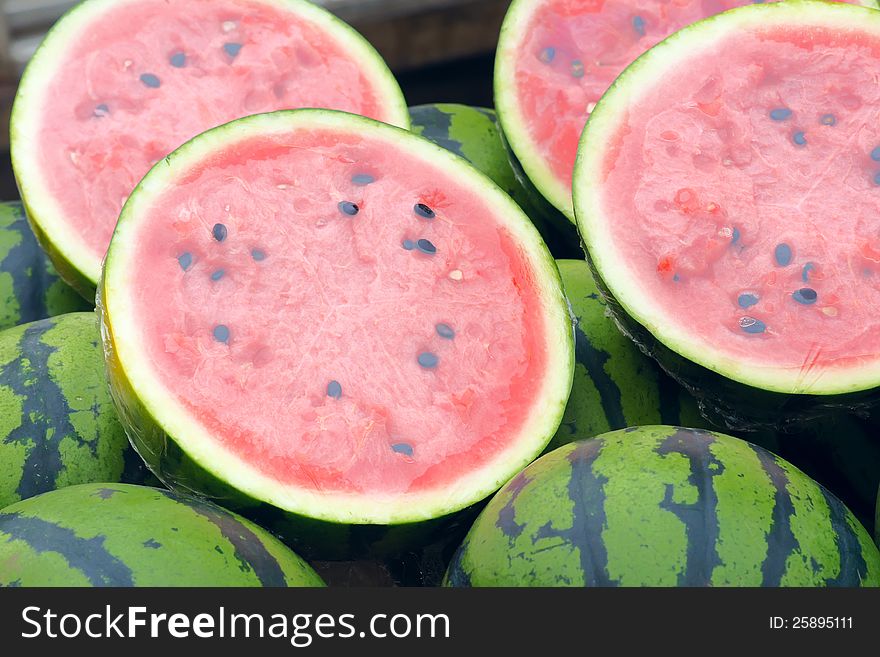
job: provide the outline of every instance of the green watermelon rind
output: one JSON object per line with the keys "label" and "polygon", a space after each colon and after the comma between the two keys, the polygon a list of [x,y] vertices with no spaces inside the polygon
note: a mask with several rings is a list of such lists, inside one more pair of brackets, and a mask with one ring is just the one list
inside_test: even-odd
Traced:
{"label": "green watermelon rind", "polygon": [[557,260],[566,295],[575,318],[575,374],[572,390],[562,423],[546,451],[551,451],[565,444],[631,426],[662,424],[704,429],[716,428],[701,416],[695,399],[675,381],[670,378],[628,338],[620,333],[612,319],[607,316],[607,308],[585,260]]}
{"label": "green watermelon rind", "polygon": [[[10,138],[12,165],[21,198],[34,233],[62,278],[88,301],[94,302],[97,283],[101,273],[101,262],[93,260],[90,249],[78,232],[64,221],[65,214],[50,192],[40,166],[38,149],[33,144],[34,125],[40,118],[42,109],[46,106],[45,89],[40,82],[54,75],[57,58],[56,51],[64,51],[80,36],[83,29],[105,9],[116,9],[124,3],[139,0],[83,0],[65,13],[48,32],[23,73],[15,98],[10,119]],[[325,9],[305,0],[256,0],[265,4],[281,6],[316,23],[357,52],[359,60],[375,82],[383,87],[382,97],[389,111],[394,112],[394,124],[409,129],[410,121],[406,101],[394,76],[378,52],[360,33]]]}
{"label": "green watermelon rind", "polygon": [[701,399],[713,420],[734,429],[804,422],[841,407],[856,409],[871,407],[877,403],[877,396],[872,389],[880,385],[880,375],[867,369],[806,381],[799,373],[782,371],[774,367],[761,368],[752,363],[747,366],[704,345],[694,346],[685,330],[668,325],[659,309],[650,309],[652,301],[640,294],[636,281],[619,282],[620,272],[613,249],[607,248],[608,236],[603,233],[601,215],[594,191],[606,144],[603,136],[613,130],[628,104],[636,100],[644,77],[658,79],[669,69],[670,63],[685,60],[691,55],[694,41],[706,41],[745,25],[784,25],[791,21],[811,17],[819,24],[875,29],[880,36],[880,13],[857,6],[808,0],[788,0],[780,3],[749,5],[703,20],[678,32],[648,51],[627,68],[597,105],[582,136],[575,172],[574,198],[579,227],[587,250],[587,257],[617,323],[644,351],[655,358],[665,370]]}
{"label": "green watermelon rind", "polygon": [[325,587],[319,575],[298,555],[290,551],[271,533],[238,515],[203,500],[155,488],[121,484],[97,483],[74,486],[34,497],[0,509],[0,561],[7,566],[0,570],[0,586],[43,587],[72,586],[159,587]]}
{"label": "green watermelon rind", "polygon": [[93,306],[62,281],[35,239],[26,217],[23,206],[17,202],[2,202],[0,206],[0,330],[30,322],[68,313],[93,310]]}
{"label": "green watermelon rind", "polygon": [[714,586],[880,587],[880,555],[868,532],[840,500],[794,466],[765,449],[721,433],[658,425],[624,429],[564,446],[534,462],[496,494],[483,511],[452,560],[443,583],[447,586]]}
{"label": "green watermelon rind", "polygon": [[[156,475],[167,484],[219,499],[222,503],[257,514],[275,510],[272,528],[314,526],[316,535],[344,534],[353,527],[362,526],[365,534],[374,533],[377,526],[396,526],[401,537],[419,533],[415,525],[441,521],[487,497],[541,452],[557,429],[570,391],[574,366],[572,328],[556,263],[537,231],[514,202],[490,180],[459,157],[434,144],[401,129],[358,116],[330,110],[307,109],[284,111],[247,117],[201,134],[154,167],[130,196],[124,208],[105,261],[104,276],[99,288],[98,303],[111,388],[131,441]],[[459,481],[453,490],[440,490],[388,501],[299,490],[287,491],[262,477],[257,470],[219,448],[164,387],[143,359],[140,347],[125,340],[126,324],[132,320],[124,304],[127,275],[126,233],[153,194],[160,193],[176,172],[210,152],[241,137],[294,128],[303,125],[314,125],[373,134],[443,167],[473,193],[491,196],[499,217],[534,265],[535,280],[543,285],[549,366],[555,370],[548,376],[532,416],[503,458],[470,474],[467,481]],[[138,382],[137,388],[130,383],[134,377]]]}
{"label": "green watermelon rind", "polygon": [[62,315],[21,325],[0,332],[0,508],[26,498],[71,485],[95,482],[115,482],[142,483],[148,474],[130,445],[111,399],[106,377],[96,314],[83,312]]}

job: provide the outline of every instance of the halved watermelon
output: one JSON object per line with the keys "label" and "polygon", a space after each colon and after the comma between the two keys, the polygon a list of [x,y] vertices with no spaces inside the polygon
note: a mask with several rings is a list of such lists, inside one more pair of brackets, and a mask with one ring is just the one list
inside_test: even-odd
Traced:
{"label": "halved watermelon", "polygon": [[[398,535],[417,535],[416,523],[450,514],[484,499],[540,453],[559,425],[571,386],[573,367],[572,326],[555,263],[531,223],[511,199],[460,158],[413,134],[350,114],[318,109],[251,116],[200,135],[154,167],[127,201],[110,246],[99,296],[113,389],[136,448],[164,482],[217,497],[247,513],[271,512],[262,522],[295,540],[315,529],[303,546],[312,553],[337,555],[348,544],[388,543],[379,525],[404,525]],[[358,535],[350,526],[373,526]]]}
{"label": "halved watermelon", "polygon": [[626,330],[733,428],[809,418],[832,406],[873,405],[880,385],[880,320],[874,309],[880,304],[880,235],[875,224],[880,200],[880,88],[880,12],[838,3],[787,2],[741,8],[686,28],[647,53],[621,76],[595,109],[584,133],[574,183],[576,215],[595,270],[613,301],[611,307]]}
{"label": "halved watermelon", "polygon": [[28,66],[19,88],[11,120],[11,150],[16,177],[34,231],[64,278],[87,298],[93,299],[102,261],[121,208],[129,194],[150,167],[184,142],[207,129],[250,114],[303,107],[323,107],[357,113],[404,127],[410,125],[407,109],[399,87],[382,59],[360,35],[324,10],[304,0],[87,0],[70,11],[51,31]]}
{"label": "halved watermelon", "polygon": [[[573,222],[572,177],[579,139],[585,123],[601,97],[622,71],[641,54],[674,32],[696,21],[733,8],[751,4],[751,0],[570,0],[514,0],[503,25],[496,58],[495,83],[495,103],[506,138],[525,172],[545,198]],[[877,7],[875,0],[855,0],[854,4]]]}

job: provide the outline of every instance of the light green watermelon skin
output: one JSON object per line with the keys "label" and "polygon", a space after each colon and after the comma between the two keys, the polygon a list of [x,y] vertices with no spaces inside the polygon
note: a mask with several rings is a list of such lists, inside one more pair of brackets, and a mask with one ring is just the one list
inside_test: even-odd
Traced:
{"label": "light green watermelon skin", "polygon": [[92,482],[121,481],[140,483],[152,479],[142,462],[129,444],[112,402],[106,377],[97,319],[94,313],[72,313],[0,331],[0,508],[26,498],[69,485]]}
{"label": "light green watermelon skin", "polygon": [[205,587],[212,586],[253,587],[324,586],[318,575],[301,559],[265,530],[214,504],[159,489],[121,484],[87,484],[49,493],[0,509],[0,586],[24,586]]}
{"label": "light green watermelon skin", "polygon": [[689,586],[880,586],[880,554],[867,532],[839,500],[794,467],[760,447],[720,434],[657,425],[618,431],[560,448],[529,466],[494,497],[478,519],[448,568],[447,586]]}
{"label": "light green watermelon skin", "polygon": [[0,203],[0,330],[10,327],[66,313],[91,310],[95,306],[88,302],[62,280],[38,244],[30,227],[21,204],[17,202]]}
{"label": "light green watermelon skin", "polygon": [[462,157],[494,182],[512,198],[525,212],[536,226],[555,257],[583,258],[579,237],[573,225],[563,217],[559,222],[559,213],[548,205],[520,170],[505,143],[495,110],[456,104],[440,103],[417,106],[410,109],[413,132]]}

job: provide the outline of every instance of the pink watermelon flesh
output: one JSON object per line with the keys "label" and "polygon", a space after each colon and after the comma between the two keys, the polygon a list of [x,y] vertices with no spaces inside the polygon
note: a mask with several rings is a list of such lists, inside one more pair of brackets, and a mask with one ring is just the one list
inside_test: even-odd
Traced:
{"label": "pink watermelon flesh", "polygon": [[724,11],[753,3],[745,0],[541,0],[535,3],[533,14],[524,31],[514,67],[516,95],[530,140],[551,173],[570,190],[579,140],[587,119],[601,97],[622,71],[640,55],[674,32],[697,21]]}
{"label": "pink watermelon flesh", "polygon": [[504,452],[531,411],[548,365],[544,316],[531,265],[513,239],[492,220],[496,210],[441,169],[386,144],[347,132],[317,129],[286,138],[253,137],[218,152],[157,198],[135,236],[132,297],[143,347],[163,383],[222,445],[281,484],[338,492],[395,494],[441,488]]}
{"label": "pink watermelon flesh", "polygon": [[285,3],[250,0],[188,0],[184,3],[161,0],[138,0],[104,11],[87,26],[87,35],[69,47],[51,82],[39,132],[41,166],[51,191],[66,216],[86,242],[95,259],[103,258],[121,209],[130,192],[152,165],[184,142],[207,129],[250,114],[288,108],[323,107],[347,111],[394,123],[398,117],[342,42],[325,31],[284,8]]}
{"label": "pink watermelon flesh", "polygon": [[626,261],[645,297],[666,313],[666,322],[687,331],[694,339],[741,362],[795,370],[807,386],[824,368],[856,366],[880,354],[880,234],[875,223],[880,200],[880,87],[880,37],[868,33],[813,26],[806,28],[780,26],[736,32],[711,43],[711,58],[695,45],[693,58],[674,70],[674,85],[662,79],[636,102],[616,128],[601,165],[605,174],[600,193],[617,254]]}

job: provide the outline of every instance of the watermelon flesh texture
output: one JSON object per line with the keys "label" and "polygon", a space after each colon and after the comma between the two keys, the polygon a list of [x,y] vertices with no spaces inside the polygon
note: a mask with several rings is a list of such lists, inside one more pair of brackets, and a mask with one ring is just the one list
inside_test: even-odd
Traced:
{"label": "watermelon flesh texture", "polygon": [[354,112],[399,125],[408,125],[406,108],[397,85],[377,55],[350,30],[308,3],[271,0],[137,0],[121,3],[92,0],[74,10],[50,36],[26,74],[13,123],[13,145],[17,176],[32,217],[46,235],[48,251],[71,263],[88,280],[79,284],[93,287],[123,202],[150,167],[184,142],[207,129],[253,113],[302,107],[323,107]]}
{"label": "watermelon flesh texture", "polygon": [[762,448],[726,435],[668,426],[635,427],[567,445],[537,460],[502,488],[483,511],[451,563],[445,580],[449,586],[688,587],[716,586],[875,587],[880,585],[880,554],[866,530],[837,498],[790,464]]}
{"label": "watermelon flesh texture", "polygon": [[[602,96],[625,68],[647,50],[678,30],[701,19],[752,3],[747,0],[524,0],[513,3],[502,39],[496,76],[496,100],[508,140],[527,173],[552,203],[573,221],[574,217],[571,199],[572,179],[579,140],[586,121]],[[874,0],[853,3],[876,7]]]}
{"label": "watermelon flesh texture", "polygon": [[[571,330],[554,263],[534,230],[506,196],[442,150],[418,138],[349,115],[306,111],[257,117],[209,133],[186,153],[174,179],[146,181],[131,205],[132,220],[115,235],[104,284],[104,318],[119,389],[127,388],[200,465],[229,482],[244,463],[252,480],[237,484],[247,492],[307,516],[366,524],[400,523],[439,516],[480,500],[480,495],[456,501],[456,487],[492,490],[502,482],[508,459],[523,464],[539,453],[557,427],[571,382]],[[310,508],[299,501],[315,490],[322,492]],[[219,450],[229,465],[212,461],[206,450]],[[204,437],[204,448],[182,432]],[[467,482],[475,471],[486,481]],[[122,406],[132,405],[123,389]],[[173,472],[159,473],[173,484]]]}
{"label": "watermelon flesh texture", "polygon": [[[880,97],[874,84],[880,41],[880,15],[872,10],[826,3],[785,3],[740,9],[683,31],[657,48],[626,73],[598,107],[585,132],[575,191],[579,223],[596,269],[633,334],[651,334],[666,368],[685,373],[696,388],[701,384],[668,354],[674,352],[735,382],[778,395],[773,403],[784,414],[803,405],[839,405],[852,401],[837,396],[875,388],[880,381],[871,371],[880,347],[880,327],[870,310],[880,294],[876,285],[876,238],[870,226],[880,191],[880,134],[873,111]],[[750,407],[726,408],[725,415],[749,417]],[[786,395],[820,395],[793,401]],[[652,339],[635,335],[654,351]]]}

